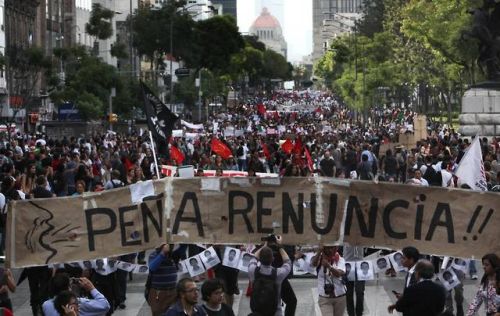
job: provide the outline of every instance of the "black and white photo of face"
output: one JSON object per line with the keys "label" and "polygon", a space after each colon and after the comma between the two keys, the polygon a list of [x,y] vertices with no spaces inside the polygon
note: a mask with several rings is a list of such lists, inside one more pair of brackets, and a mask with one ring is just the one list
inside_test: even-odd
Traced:
{"label": "black and white photo of face", "polygon": [[148,267],[146,266],[140,266],[139,268],[139,272],[142,273],[146,273],[148,271]]}
{"label": "black and white photo of face", "polygon": [[448,271],[444,271],[446,272],[443,272],[443,279],[449,283],[449,284],[453,284],[454,283],[454,279],[452,273]]}
{"label": "black and white photo of face", "polygon": [[207,251],[204,251],[204,255],[207,260],[207,262],[213,261],[215,259],[212,255],[212,254],[209,250],[205,250]]}
{"label": "black and white photo of face", "polygon": [[252,258],[252,256],[248,254],[244,254],[242,258],[242,265],[246,267],[247,266],[249,265],[250,261]]}
{"label": "black and white photo of face", "polygon": [[198,262],[195,258],[191,258],[189,261],[189,263],[191,266],[193,271],[198,271],[200,268]]}
{"label": "black and white photo of face", "polygon": [[236,250],[232,249],[231,249],[228,254],[228,260],[230,261],[234,261],[234,260],[236,256]]}
{"label": "black and white photo of face", "polygon": [[83,261],[83,267],[86,269],[91,269],[92,267],[92,262],[90,261]]}
{"label": "black and white photo of face", "polygon": [[351,265],[350,263],[346,263],[345,265],[346,271],[346,275],[350,275],[349,274],[351,270]]}
{"label": "black and white photo of face", "polygon": [[401,253],[396,253],[394,256],[394,261],[399,265],[397,266],[401,266],[403,265],[402,263],[402,259],[403,257]]}
{"label": "black and white photo of face", "polygon": [[378,269],[383,270],[383,269],[387,269],[387,261],[383,258],[379,258],[377,261],[377,265]]}
{"label": "black and white photo of face", "polygon": [[369,262],[362,262],[360,266],[361,270],[364,275],[368,275],[369,270],[370,266],[368,263]]}
{"label": "black and white photo of face", "polygon": [[104,263],[103,259],[97,259],[96,262],[96,270],[98,271],[102,271],[106,270],[104,268]]}

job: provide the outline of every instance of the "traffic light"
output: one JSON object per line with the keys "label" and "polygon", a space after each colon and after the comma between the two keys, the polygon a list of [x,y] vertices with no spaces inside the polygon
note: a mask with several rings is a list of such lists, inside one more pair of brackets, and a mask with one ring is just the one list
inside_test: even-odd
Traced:
{"label": "traffic light", "polygon": [[114,123],[118,121],[118,117],[117,114],[113,113],[111,113],[108,118],[110,123]]}

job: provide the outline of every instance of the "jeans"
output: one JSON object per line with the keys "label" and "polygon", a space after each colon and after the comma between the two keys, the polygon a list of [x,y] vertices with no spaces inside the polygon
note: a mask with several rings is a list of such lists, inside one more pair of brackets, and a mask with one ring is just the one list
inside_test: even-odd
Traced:
{"label": "jeans", "polygon": [[[365,281],[348,281],[346,285],[347,289],[346,296],[347,311],[349,316],[362,316],[364,308],[364,301]],[[356,303],[354,306],[354,292],[356,295]]]}
{"label": "jeans", "polygon": [[471,277],[474,275],[478,274],[477,273],[476,265],[475,260],[470,260],[469,263],[469,273]]}

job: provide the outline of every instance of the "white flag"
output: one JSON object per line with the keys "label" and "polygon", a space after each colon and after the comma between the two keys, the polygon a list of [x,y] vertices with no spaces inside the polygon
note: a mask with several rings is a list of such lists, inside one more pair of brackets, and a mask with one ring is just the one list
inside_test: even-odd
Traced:
{"label": "white flag", "polygon": [[462,184],[466,184],[470,186],[473,190],[483,191],[487,191],[487,187],[485,174],[480,143],[478,135],[477,135],[461,160],[459,165],[455,173],[458,178],[459,185]]}

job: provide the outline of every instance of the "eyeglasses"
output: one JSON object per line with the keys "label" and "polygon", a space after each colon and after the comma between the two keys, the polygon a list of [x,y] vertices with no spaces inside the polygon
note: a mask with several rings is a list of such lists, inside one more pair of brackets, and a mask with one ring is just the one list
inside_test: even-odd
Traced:
{"label": "eyeglasses", "polygon": [[199,292],[199,289],[195,287],[196,288],[193,288],[189,289],[183,291],[187,293]]}

